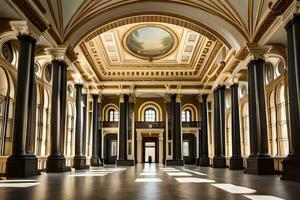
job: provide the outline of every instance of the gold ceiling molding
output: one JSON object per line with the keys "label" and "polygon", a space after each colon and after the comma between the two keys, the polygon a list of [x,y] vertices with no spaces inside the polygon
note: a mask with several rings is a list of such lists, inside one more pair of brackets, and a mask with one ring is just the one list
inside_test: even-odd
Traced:
{"label": "gold ceiling molding", "polygon": [[206,30],[200,26],[188,21],[181,19],[173,17],[160,15],[137,15],[139,16],[134,16],[128,17],[118,20],[112,22],[102,26],[86,36],[84,40],[86,42],[88,42],[99,35],[112,29],[129,24],[136,23],[150,22],[155,23],[155,22],[162,23],[166,23],[175,25],[183,27],[189,29],[198,33],[204,36],[213,41],[217,41],[217,37],[210,33]]}
{"label": "gold ceiling molding", "polygon": [[84,55],[88,62],[88,63],[91,67],[99,80],[100,80],[102,76],[100,70],[99,72],[99,68],[97,68],[90,55],[86,47],[86,46],[82,43],[79,45]]}
{"label": "gold ceiling molding", "polygon": [[[145,3],[162,3],[166,6],[185,6],[188,8],[199,9],[199,11],[208,13],[210,15],[218,18],[229,24],[243,36],[246,42],[252,42],[256,43],[271,25],[275,18],[283,12],[293,0],[278,0],[275,5],[270,4],[274,1],[260,0],[240,0],[246,6],[237,6],[238,1],[220,0],[201,0],[197,1],[185,0],[150,0]],[[107,13],[111,12],[115,9],[119,9],[124,7],[136,6],[145,2],[141,0],[116,0],[106,1],[86,0],[73,5],[74,9],[70,10],[64,8],[61,0],[51,1],[39,1],[35,0],[31,2],[28,0],[11,0],[22,9],[21,4],[25,5],[23,9],[26,16],[31,16],[34,11],[30,14],[28,7],[35,7],[40,10],[43,17],[49,21],[54,32],[59,33],[58,37],[63,41],[68,41],[75,32],[85,24]],[[209,35],[219,38],[225,44],[230,48],[229,44],[222,35],[218,33],[207,25],[202,24],[198,21],[194,21],[188,17],[177,14],[159,11],[154,9],[149,15],[161,15],[184,19],[179,26],[187,26],[191,30],[202,28],[202,33],[196,30],[195,31],[200,33],[213,40]],[[133,22],[135,19],[132,15],[136,16],[140,14],[135,10],[131,16],[119,16],[114,19],[102,22],[98,25],[103,27],[105,33],[105,27],[110,29],[112,21],[119,21],[120,17],[125,18],[132,18]],[[94,34],[90,28],[87,32],[80,34],[78,41],[72,41],[72,45],[77,44],[89,33]],[[35,19],[30,17],[31,20],[43,20],[43,18],[39,17]],[[39,26],[37,22],[33,23],[39,28],[44,26]],[[66,19],[63,17],[68,14],[70,18]],[[167,23],[172,23],[171,20]]]}
{"label": "gold ceiling molding", "polygon": [[12,1],[23,13],[40,32],[43,32],[49,28],[48,24],[46,22],[36,11],[31,5],[28,1],[29,0],[12,0]]}
{"label": "gold ceiling molding", "polygon": [[263,36],[269,29],[278,16],[282,15],[285,10],[292,4],[294,0],[280,0],[273,6],[274,5],[269,5],[272,6],[271,11],[272,12],[269,12],[267,17],[266,18],[260,26],[257,31],[254,38],[253,37],[252,43],[258,43],[259,41]]}
{"label": "gold ceiling molding", "polygon": [[73,48],[69,45],[68,44],[66,51],[66,55],[72,63],[76,61],[78,57],[75,52]]}
{"label": "gold ceiling molding", "polygon": [[204,44],[199,53],[199,58],[198,62],[192,70],[181,69],[181,70],[171,68],[167,70],[163,70],[159,68],[155,70],[151,70],[147,69],[143,70],[134,69],[118,70],[108,70],[103,66],[100,58],[99,49],[96,48],[95,41],[90,41],[87,43],[81,43],[80,47],[89,64],[95,72],[99,80],[126,80],[130,79],[139,80],[161,80],[165,79],[172,80],[174,79],[179,80],[199,80],[199,70],[205,71],[209,69],[207,66],[211,65],[220,50],[224,44],[218,41],[215,43],[207,39]]}

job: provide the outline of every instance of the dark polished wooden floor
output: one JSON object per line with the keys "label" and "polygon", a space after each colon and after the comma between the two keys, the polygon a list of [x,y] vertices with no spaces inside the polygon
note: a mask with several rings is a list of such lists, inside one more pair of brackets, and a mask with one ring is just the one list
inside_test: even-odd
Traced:
{"label": "dark polished wooden floor", "polygon": [[127,168],[116,168],[112,167],[98,168],[91,168],[90,170],[74,171],[62,174],[43,174],[37,177],[21,180],[0,180],[0,200],[50,200],[62,199],[67,200],[76,199],[80,200],[95,199],[125,199],[129,200],[136,199],[161,199],[165,200],[170,199],[219,199],[223,200],[230,199],[252,199],[257,200],[296,199],[300,199],[300,183],[285,181],[281,181],[279,176],[260,176],[244,174],[242,171],[231,171],[227,169],[197,168],[193,166],[170,168],[166,168],[154,164],[150,165],[146,164]]}

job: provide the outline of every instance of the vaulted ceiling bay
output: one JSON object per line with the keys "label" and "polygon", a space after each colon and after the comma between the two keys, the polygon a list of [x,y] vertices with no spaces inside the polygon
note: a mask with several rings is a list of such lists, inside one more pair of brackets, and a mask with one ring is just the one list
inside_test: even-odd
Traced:
{"label": "vaulted ceiling bay", "polygon": [[[165,92],[169,91],[186,89],[186,91],[201,93],[211,91],[217,84],[230,82],[235,78],[246,77],[245,62],[249,55],[250,49],[268,40],[277,43],[286,41],[279,41],[277,36],[270,34],[266,37],[266,32],[272,28],[272,24],[277,22],[277,17],[291,4],[291,0],[282,1],[278,0],[229,0],[225,1],[217,0],[202,0],[198,1],[190,0],[147,1],[133,0],[124,1],[120,0],[101,1],[95,0],[78,0],[66,1],[58,0],[38,1],[23,1],[11,0],[25,13],[30,11],[26,7],[37,8],[38,14],[41,18],[39,23],[45,25],[45,30],[54,39],[57,44],[66,44],[71,47],[72,61],[75,67],[74,72],[69,71],[70,77],[78,78],[77,71],[91,90],[112,91],[121,91],[125,90],[133,91],[138,88],[155,87],[162,88]],[[283,24],[276,34],[284,34]],[[166,36],[164,45],[160,40]]]}

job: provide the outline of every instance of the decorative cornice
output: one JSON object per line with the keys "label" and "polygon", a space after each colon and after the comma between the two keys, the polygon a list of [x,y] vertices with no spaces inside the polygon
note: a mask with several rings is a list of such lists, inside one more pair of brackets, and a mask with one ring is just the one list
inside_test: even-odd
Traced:
{"label": "decorative cornice", "polygon": [[75,52],[73,48],[69,45],[68,44],[66,51],[66,55],[72,63],[76,61],[78,57]]}
{"label": "decorative cornice", "polygon": [[271,11],[263,22],[259,27],[257,31],[256,32],[255,36],[252,41],[252,43],[258,43],[259,41],[268,30],[271,26],[278,16],[282,15],[287,8],[295,1],[293,0],[278,0],[274,6],[271,6]]}
{"label": "decorative cornice", "polygon": [[44,21],[36,11],[30,4],[28,1],[29,0],[12,0],[13,3],[18,7],[29,20],[40,32],[43,32],[49,28],[48,24]]}
{"label": "decorative cornice", "polygon": [[58,60],[64,60],[66,54],[67,46],[59,46],[61,47],[53,48],[46,48],[45,50],[46,54],[50,55],[53,58],[51,59]]}

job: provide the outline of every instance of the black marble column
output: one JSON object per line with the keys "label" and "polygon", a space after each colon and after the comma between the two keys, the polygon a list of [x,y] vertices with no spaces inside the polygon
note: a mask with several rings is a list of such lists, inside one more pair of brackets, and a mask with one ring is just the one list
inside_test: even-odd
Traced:
{"label": "black marble column", "polygon": [[87,145],[86,140],[86,136],[87,132],[86,134],[87,127],[86,129],[87,117],[87,94],[83,94],[82,99],[83,97],[83,129],[82,133],[83,135],[82,139],[83,137],[82,153],[85,157],[86,155],[86,146],[87,148],[86,143]]}
{"label": "black marble column", "polygon": [[240,129],[239,110],[239,100],[238,91],[239,85],[236,83],[231,86],[231,106],[232,120],[231,118],[232,126],[232,156],[230,159],[230,167],[228,167],[232,170],[242,170],[243,168],[243,159],[241,155],[241,148],[240,133]]}
{"label": "black marble column", "polygon": [[76,89],[76,114],[75,133],[75,154],[73,162],[74,168],[77,170],[83,169],[87,169],[88,167],[86,164],[86,157],[82,154],[83,138],[83,133],[82,135],[83,130],[82,123],[83,125],[82,118],[82,91],[83,85],[81,84],[77,84],[75,85]]}
{"label": "black marble column", "polygon": [[133,166],[134,164],[134,160],[128,160],[127,154],[128,138],[128,122],[129,102],[129,96],[127,95],[123,95],[123,99],[121,95],[120,100],[120,104],[119,108],[120,112],[119,131],[119,153],[117,163],[118,166]]}
{"label": "black marble column", "polygon": [[201,122],[201,135],[199,135],[199,163],[198,161],[199,166],[203,166],[204,167],[209,166],[208,147],[208,131],[207,112],[207,100],[208,94],[204,94],[202,95],[201,112],[202,119]]}
{"label": "black marble column", "polygon": [[61,103],[60,116],[60,152],[63,157],[64,155],[65,143],[66,125],[65,121],[66,117],[67,98],[67,64],[63,61],[59,61],[60,68],[61,74],[61,86],[60,105]]}
{"label": "black marble column", "polygon": [[28,155],[32,155],[34,156],[35,143],[36,123],[36,97],[37,99],[36,93],[37,87],[35,79],[35,68],[34,70],[35,61],[34,63],[35,57],[34,59],[35,51],[35,42],[32,43],[31,54],[31,63],[30,72],[29,89],[29,93],[28,112],[27,133],[26,140],[26,152]]}
{"label": "black marble column", "polygon": [[[14,123],[13,144],[12,155],[9,156],[7,160],[6,167],[7,178],[19,178],[32,176],[40,174],[37,168],[37,158],[32,155],[28,155],[26,152],[26,138],[30,139],[33,137],[28,132],[28,124],[32,123],[32,119],[27,118],[31,115],[28,115],[30,102],[33,96],[32,93],[34,85],[34,77],[32,77],[32,67],[34,71],[34,65],[32,65],[34,54],[34,44],[37,42],[33,38],[27,35],[18,35],[19,45],[19,54],[17,80],[16,102],[15,115]],[[31,95],[28,94],[31,92]]]}
{"label": "black marble column", "polygon": [[219,86],[214,92],[214,144],[214,151],[213,166],[211,167],[218,168],[226,168],[225,147],[225,90],[225,86]]}
{"label": "black marble column", "polygon": [[61,67],[65,68],[67,66],[62,66],[63,62],[55,59],[52,62],[52,87],[51,110],[51,130],[50,128],[51,134],[50,141],[51,145],[50,149],[50,154],[47,159],[47,173],[59,173],[63,172],[70,171],[70,167],[66,167],[66,159],[61,151],[61,147],[62,143],[61,138],[65,131],[62,127],[65,122],[65,115],[61,114],[66,112],[62,110],[66,108],[61,107],[65,104],[64,101],[65,95],[63,92],[62,84],[66,83],[66,77],[63,73]]}
{"label": "black marble column", "polygon": [[98,122],[98,100],[99,96],[95,94],[92,95],[93,99],[93,107],[92,122],[93,126],[92,140],[92,156],[90,161],[90,165],[93,166],[101,166],[102,164],[100,159],[98,155],[98,142],[99,144],[98,137],[98,129],[99,131]]}
{"label": "black marble column", "polygon": [[248,68],[248,86],[249,108],[249,121],[250,139],[251,153],[247,161],[247,168],[245,169],[245,173],[261,175],[274,173],[274,168],[273,159],[269,156],[268,151],[268,138],[267,133],[266,110],[265,104],[264,83],[264,68],[265,60],[261,59],[249,61]]}
{"label": "black marble column", "polygon": [[296,14],[290,22],[286,26],[288,45],[288,77],[289,99],[289,147],[289,155],[283,161],[283,166],[282,179],[296,181],[300,181],[300,114],[299,116],[300,110],[300,69],[299,71],[300,65],[300,14]]}
{"label": "black marble column", "polygon": [[166,165],[169,166],[183,166],[184,164],[183,157],[182,159],[181,142],[182,144],[181,137],[181,105],[180,100],[177,96],[176,94],[172,94],[171,97],[171,110],[172,130],[173,136],[172,134],[173,144],[173,159],[171,160],[166,160]]}

